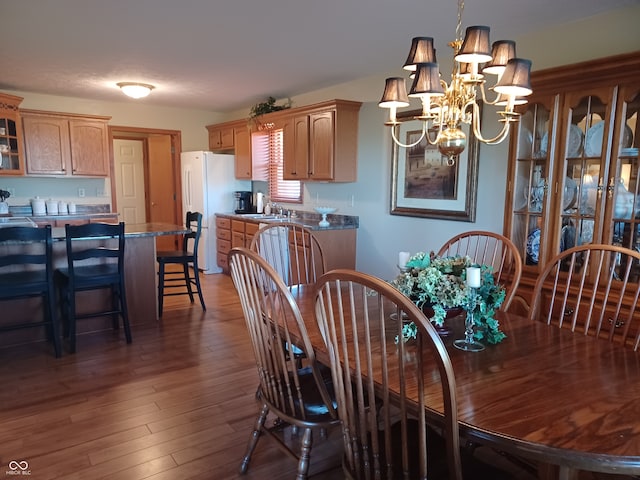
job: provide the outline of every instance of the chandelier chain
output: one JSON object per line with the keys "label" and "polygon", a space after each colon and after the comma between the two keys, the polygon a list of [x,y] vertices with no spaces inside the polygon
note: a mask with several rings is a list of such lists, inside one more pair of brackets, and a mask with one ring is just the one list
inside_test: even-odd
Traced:
{"label": "chandelier chain", "polygon": [[464,0],[458,0],[457,18],[456,33],[456,41],[461,41],[462,39],[462,18],[464,7]]}

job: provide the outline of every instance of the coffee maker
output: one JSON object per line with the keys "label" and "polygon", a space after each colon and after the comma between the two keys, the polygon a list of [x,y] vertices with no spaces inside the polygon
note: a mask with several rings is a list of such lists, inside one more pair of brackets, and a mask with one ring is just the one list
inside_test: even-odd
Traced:
{"label": "coffee maker", "polygon": [[253,208],[252,199],[253,193],[250,191],[234,191],[235,201],[235,213],[238,214],[249,213],[253,213]]}

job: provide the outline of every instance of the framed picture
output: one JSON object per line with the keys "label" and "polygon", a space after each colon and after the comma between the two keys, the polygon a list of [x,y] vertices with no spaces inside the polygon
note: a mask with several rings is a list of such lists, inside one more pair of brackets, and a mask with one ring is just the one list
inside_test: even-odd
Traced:
{"label": "framed picture", "polygon": [[[475,222],[478,169],[478,143],[469,125],[463,123],[461,127],[467,136],[467,147],[455,160],[454,164],[449,166],[448,158],[440,153],[436,145],[432,145],[424,137],[416,146],[404,148],[393,142],[392,149],[391,200],[391,214],[471,222]],[[423,122],[412,118],[420,112],[408,112],[398,116],[401,125],[395,127],[396,138],[404,144],[413,144],[421,137]],[[431,136],[435,138],[435,132],[431,132]]]}

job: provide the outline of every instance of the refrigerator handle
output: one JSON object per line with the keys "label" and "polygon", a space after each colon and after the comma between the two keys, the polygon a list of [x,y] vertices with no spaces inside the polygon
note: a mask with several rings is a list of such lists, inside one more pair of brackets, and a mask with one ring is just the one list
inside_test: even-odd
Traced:
{"label": "refrigerator handle", "polygon": [[185,203],[189,211],[191,208],[192,202],[191,193],[192,195],[191,175],[191,171],[190,169],[186,169],[184,173],[185,173],[185,177],[184,181],[185,187]]}

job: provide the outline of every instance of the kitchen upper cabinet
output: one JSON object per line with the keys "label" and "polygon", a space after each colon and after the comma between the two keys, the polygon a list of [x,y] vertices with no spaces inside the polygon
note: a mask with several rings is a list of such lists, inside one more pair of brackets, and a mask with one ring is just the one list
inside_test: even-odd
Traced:
{"label": "kitchen upper cabinet", "polygon": [[253,179],[252,157],[251,148],[251,132],[246,123],[245,123],[234,128],[234,135],[235,172],[235,177],[239,179]]}
{"label": "kitchen upper cabinet", "polygon": [[263,162],[257,161],[253,154],[254,131],[246,120],[238,120],[221,124],[210,125],[206,127],[209,132],[209,147],[211,151],[223,153],[233,152],[235,156],[235,178],[240,179],[267,181],[267,169]]}
{"label": "kitchen upper cabinet", "polygon": [[358,117],[361,103],[343,100],[332,101],[289,110],[287,117],[283,122],[283,158],[284,164],[283,179],[290,180],[349,182],[357,181],[357,159]]}
{"label": "kitchen upper cabinet", "polygon": [[24,98],[6,94],[0,94],[0,175],[24,175],[24,166],[22,156],[22,135],[21,120],[19,112],[19,106]]}
{"label": "kitchen upper cabinet", "polygon": [[207,126],[209,138],[209,149],[214,152],[226,152],[235,148],[235,138],[234,131],[242,122],[246,127],[246,122],[233,121]]}
{"label": "kitchen upper cabinet", "polygon": [[[640,54],[634,53],[532,73],[533,94],[519,110],[523,117],[511,136],[504,233],[518,246],[524,263],[520,294],[528,298],[536,278],[545,264],[558,253],[576,245],[598,243],[619,245],[636,250],[640,250],[640,218],[639,145],[640,85],[637,80],[640,70]],[[634,265],[636,279],[640,277],[640,265]]]}
{"label": "kitchen upper cabinet", "polygon": [[110,117],[102,117],[22,110],[22,117],[27,173],[31,175],[80,176],[93,176],[104,177],[109,176],[109,152],[107,123]]}

